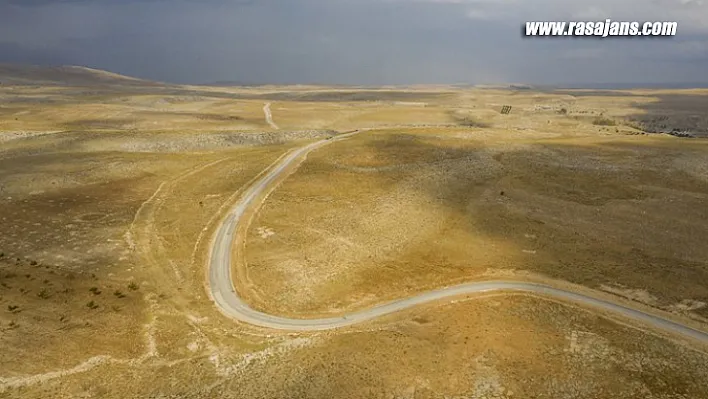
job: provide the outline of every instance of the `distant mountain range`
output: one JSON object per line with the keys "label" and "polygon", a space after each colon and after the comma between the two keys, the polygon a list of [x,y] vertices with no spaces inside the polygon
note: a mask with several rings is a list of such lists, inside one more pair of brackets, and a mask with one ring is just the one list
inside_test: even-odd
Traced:
{"label": "distant mountain range", "polygon": [[13,64],[6,64],[0,63],[0,85],[58,85],[56,84],[75,86],[113,85],[132,86],[161,86],[161,83],[135,78],[101,70],[80,66],[44,66]]}
{"label": "distant mountain range", "polygon": [[[161,86],[175,86],[168,83],[162,83],[140,79],[92,68],[80,66],[44,66],[0,63],[0,84],[42,85],[61,84],[77,86],[104,85]],[[708,88],[708,82],[654,83],[638,83],[589,83],[547,84],[539,85],[519,83],[479,84],[466,83],[450,84],[430,84],[435,86],[491,88],[498,89],[527,90],[581,89],[605,90],[618,89],[622,90],[643,88],[650,89],[675,89]],[[198,84],[202,86],[243,87],[249,87],[272,85],[286,85],[278,82],[250,82],[243,80],[224,80],[215,82]],[[421,86],[426,84],[416,85],[382,85],[378,86],[366,85],[347,85],[304,83],[299,86],[320,86],[366,89],[380,88],[385,87],[394,88]]]}
{"label": "distant mountain range", "polygon": [[592,83],[572,84],[554,85],[554,87],[566,89],[602,89],[606,90],[615,89],[678,89],[703,88],[708,88],[708,82],[684,82],[682,83]]}
{"label": "distant mountain range", "polygon": [[201,86],[210,86],[233,87],[237,87],[258,86],[263,86],[267,84],[251,83],[240,81],[232,81],[228,80],[226,81],[220,81],[205,83],[200,83],[196,85]]}

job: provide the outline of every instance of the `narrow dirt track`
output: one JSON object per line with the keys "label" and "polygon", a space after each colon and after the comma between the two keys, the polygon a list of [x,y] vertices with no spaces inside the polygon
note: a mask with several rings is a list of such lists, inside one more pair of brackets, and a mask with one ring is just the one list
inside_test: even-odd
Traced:
{"label": "narrow dirt track", "polygon": [[397,300],[379,305],[372,308],[331,318],[309,319],[299,319],[282,317],[264,313],[251,308],[239,295],[234,288],[231,264],[234,236],[237,227],[244,227],[249,222],[244,216],[249,207],[259,205],[256,200],[261,199],[276,188],[276,180],[285,173],[291,173],[305,160],[308,153],[327,144],[345,139],[360,132],[356,131],[313,143],[298,149],[287,155],[266,174],[250,186],[220,224],[213,239],[209,261],[209,287],[212,298],[223,313],[236,320],[266,328],[299,331],[311,331],[335,329],[363,322],[429,302],[457,296],[495,291],[524,292],[552,298],[610,312],[642,323],[651,327],[708,344],[708,333],[653,314],[595,297],[542,284],[517,281],[487,281],[466,283],[427,292],[411,297]]}
{"label": "narrow dirt track", "polygon": [[274,129],[279,129],[278,125],[273,121],[272,113],[270,107],[271,107],[271,103],[266,103],[263,108],[264,116],[265,114],[265,119],[269,126],[270,126]]}

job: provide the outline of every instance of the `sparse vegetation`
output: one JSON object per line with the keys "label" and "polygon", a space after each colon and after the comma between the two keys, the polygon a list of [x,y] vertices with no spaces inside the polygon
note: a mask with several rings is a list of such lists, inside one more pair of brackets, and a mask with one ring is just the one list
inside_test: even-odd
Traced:
{"label": "sparse vegetation", "polygon": [[592,124],[598,126],[615,126],[617,122],[613,120],[605,117],[600,116],[594,119],[593,118]]}
{"label": "sparse vegetation", "polygon": [[[239,286],[259,308],[303,317],[357,307],[362,308],[429,289],[496,274],[513,279],[516,272],[566,279],[597,288],[611,280],[645,293],[667,310],[687,298],[706,299],[702,264],[681,258],[707,259],[700,237],[706,225],[701,208],[703,144],[659,136],[623,136],[632,129],[592,124],[596,117],[630,114],[642,97],[602,99],[537,92],[454,89],[438,102],[432,95],[415,93],[394,99],[431,101],[423,104],[297,102],[302,97],[356,98],[307,88],[291,93],[213,88],[192,97],[174,95],[180,87],[169,87],[170,93],[100,94],[89,99],[54,88],[39,107],[18,103],[25,88],[15,87],[0,111],[2,129],[80,131],[0,143],[0,152],[12,155],[0,158],[0,211],[6,234],[1,234],[0,281],[3,307],[13,304],[19,314],[5,312],[0,333],[4,344],[0,360],[0,379],[51,374],[106,356],[120,361],[7,393],[12,397],[100,396],[98,386],[123,397],[207,395],[204,384],[220,383],[211,394],[279,397],[284,386],[293,397],[409,397],[399,389],[415,389],[415,397],[471,396],[512,397],[543,396],[543,383],[554,390],[544,396],[602,396],[628,385],[627,398],[645,392],[668,397],[702,397],[705,358],[664,341],[552,302],[515,295],[422,306],[358,327],[318,335],[316,345],[290,351],[285,333],[274,339],[253,335],[216,314],[203,289],[203,262],[210,237],[202,230],[246,183],[293,146],[289,130],[317,128],[345,131],[369,127],[380,127],[312,153],[295,174],[283,182],[254,217],[254,223],[272,226],[271,238],[250,237],[244,263],[257,291]],[[233,100],[245,95],[288,99],[273,106],[274,119],[283,129],[263,136],[263,101]],[[239,356],[265,347],[271,361],[253,362],[233,379],[219,373]],[[310,373],[317,364],[331,364],[337,373]],[[152,348],[159,349],[161,361],[141,361]],[[181,384],[159,377],[162,363]],[[507,102],[515,108],[511,115],[499,116],[499,106]],[[391,96],[385,90],[363,93],[372,100]],[[556,369],[572,383],[546,380]],[[685,132],[684,126],[671,119],[656,122]],[[225,363],[213,368],[210,356],[223,354]],[[40,98],[43,89],[37,85],[25,95]],[[706,307],[681,312],[706,317]],[[19,331],[6,328],[11,318],[23,326]],[[630,229],[639,220],[643,223],[640,236]],[[351,393],[359,386],[381,390]],[[637,365],[642,365],[641,376],[625,364]],[[133,255],[146,253],[137,268]],[[22,124],[7,116],[22,113]],[[294,137],[311,140],[321,133]],[[667,164],[676,172],[664,177]],[[502,384],[504,393],[488,390]],[[602,353],[611,344],[611,356]]]}
{"label": "sparse vegetation", "polygon": [[481,121],[473,117],[469,116],[468,116],[463,117],[458,119],[458,124],[461,126],[475,128],[489,128],[490,126],[489,124]]}

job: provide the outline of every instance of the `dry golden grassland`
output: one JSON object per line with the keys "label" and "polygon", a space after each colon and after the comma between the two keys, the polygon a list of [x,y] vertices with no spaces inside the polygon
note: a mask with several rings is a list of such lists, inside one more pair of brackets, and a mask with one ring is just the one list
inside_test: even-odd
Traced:
{"label": "dry golden grassland", "polygon": [[231,130],[262,129],[267,128],[261,109],[263,103],[249,100],[240,101],[218,98],[211,98],[195,95],[157,95],[153,94],[117,93],[86,95],[59,92],[47,95],[40,89],[30,89],[20,88],[12,92],[15,101],[3,106],[0,110],[4,116],[1,127],[5,131],[79,130],[106,131],[120,130],[129,131],[152,131],[179,130],[183,132],[227,129]]}
{"label": "dry golden grassland", "polygon": [[[144,351],[144,335],[155,315],[147,308],[174,305],[168,296],[185,289],[184,298],[203,297],[203,266],[196,263],[194,249],[203,229],[229,197],[286,150],[288,146],[276,145],[250,149],[235,149],[207,154],[189,154],[72,151],[70,147],[59,152],[0,158],[3,186],[1,219],[4,231],[0,238],[0,294],[2,339],[7,348],[0,356],[0,368],[20,375],[37,373],[55,358],[61,360],[54,365],[64,367],[104,354],[124,358]],[[215,179],[206,189],[201,181]]]}
{"label": "dry golden grassland", "polygon": [[538,139],[534,133],[482,134],[466,131],[400,129],[371,131],[311,155],[303,167],[270,196],[253,225],[247,244],[247,266],[254,290],[252,296],[264,309],[295,314],[339,312],[458,282],[524,272],[586,285],[705,320],[708,300],[708,248],[703,242],[708,233],[708,216],[705,205],[708,200],[708,149],[707,142],[654,136],[588,135],[556,133],[550,128]]}
{"label": "dry golden grassland", "polygon": [[[296,334],[255,328],[223,317],[206,292],[206,264],[211,236],[221,216],[255,177],[290,149],[343,130],[372,129],[311,153],[302,167],[267,198],[249,230],[244,265],[253,288],[241,293],[252,305],[275,313],[308,316],[341,312],[459,282],[496,277],[565,280],[670,311],[699,325],[706,319],[706,198],[708,194],[708,149],[704,140],[644,135],[623,117],[651,111],[666,93],[592,94],[545,93],[436,87],[387,90],[309,87],[171,87],[136,83],[131,87],[5,85],[0,90],[0,396],[14,398],[79,397],[360,398],[670,398],[700,398],[708,395],[706,349],[629,326],[595,312],[530,296],[503,294],[432,303],[360,325],[329,332]],[[278,131],[266,124],[262,107],[269,101]],[[512,115],[498,114],[503,104],[513,105]]]}
{"label": "dry golden grassland", "polygon": [[[330,333],[308,334],[283,338],[265,347],[236,351],[230,348],[245,344],[235,338],[221,345],[219,352],[210,354],[200,347],[188,358],[169,362],[157,360],[140,364],[111,363],[62,378],[62,383],[36,384],[12,393],[9,397],[91,397],[115,398],[136,397],[295,398],[486,398],[666,398],[672,397],[703,398],[706,391],[706,355],[672,342],[617,324],[595,314],[547,301],[519,295],[499,295],[445,303],[431,304],[371,323]],[[202,337],[191,336],[203,345]]]}

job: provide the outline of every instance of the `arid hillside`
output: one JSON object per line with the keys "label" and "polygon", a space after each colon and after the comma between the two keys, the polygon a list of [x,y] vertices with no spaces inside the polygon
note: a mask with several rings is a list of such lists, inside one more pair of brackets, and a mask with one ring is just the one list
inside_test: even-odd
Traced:
{"label": "arid hillside", "polygon": [[704,91],[555,91],[439,86],[373,88],[305,86],[180,86],[146,82],[91,69],[0,66],[0,396],[11,398],[410,398],[708,398],[708,345],[701,341],[613,312],[536,293],[503,291],[461,295],[423,303],[367,321],[328,331],[291,331],[265,328],[234,320],[216,306],[208,277],[215,233],[232,207],[279,162],[310,143],[325,143],[278,176],[244,213],[232,242],[234,291],[252,308],[277,316],[298,318],[341,317],[391,301],[462,283],[497,280],[541,283],[615,304],[708,333],[708,148]]}

